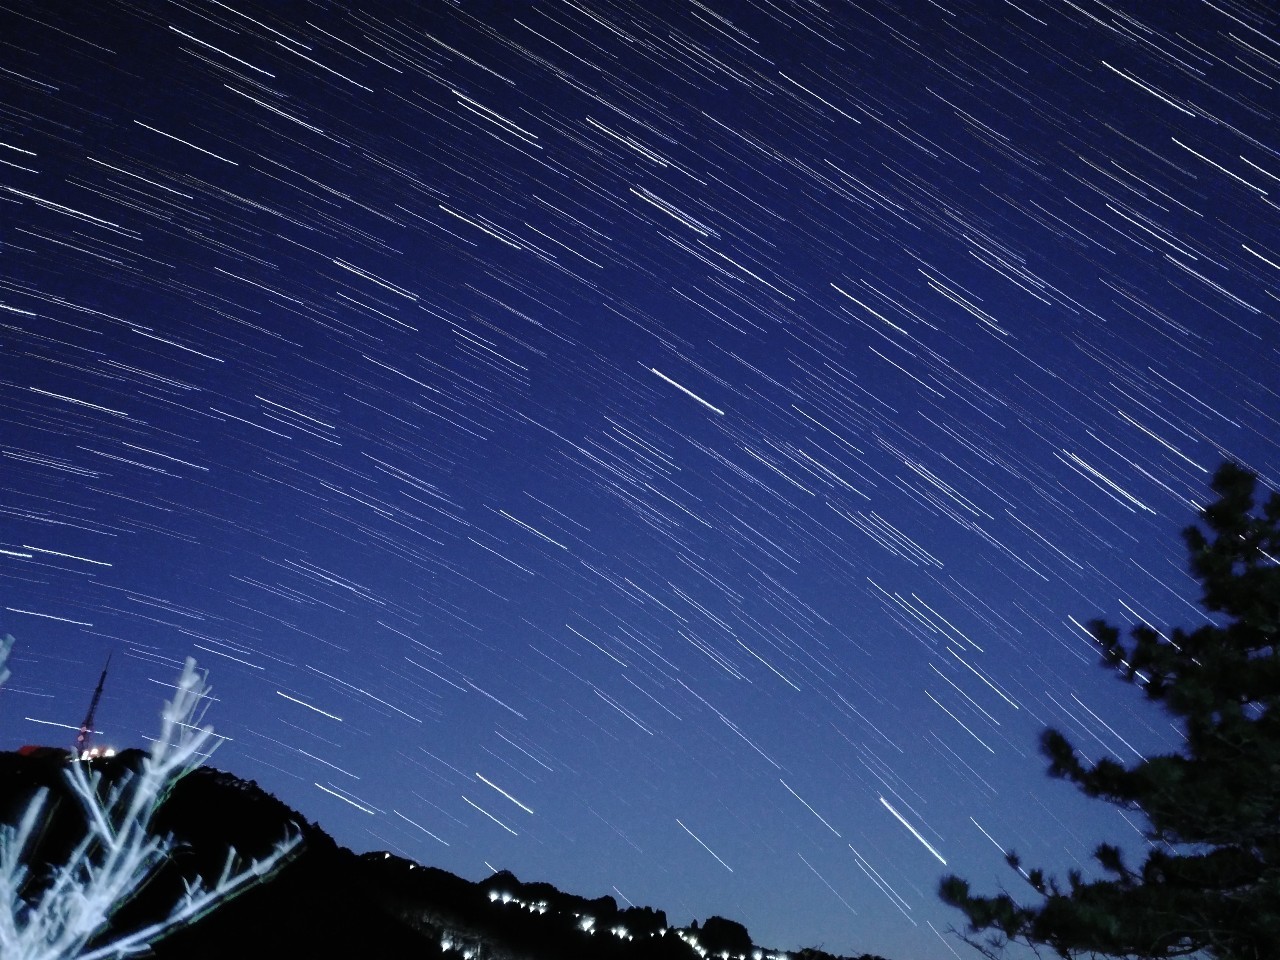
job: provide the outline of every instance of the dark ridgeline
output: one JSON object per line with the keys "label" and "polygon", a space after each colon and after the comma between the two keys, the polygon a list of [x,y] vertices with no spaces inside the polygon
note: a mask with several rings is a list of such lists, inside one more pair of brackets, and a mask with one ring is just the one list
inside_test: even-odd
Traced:
{"label": "dark ridgeline", "polygon": [[[783,951],[754,946],[744,925],[717,915],[683,929],[669,928],[664,911],[645,906],[621,909],[610,895],[594,899],[561,892],[549,883],[524,883],[506,870],[478,883],[383,852],[356,855],[254,783],[202,766],[178,782],[157,813],[154,828],[180,841],[171,858],[114,918],[115,930],[132,930],[165,915],[183,890],[183,877],[217,878],[231,846],[245,860],[264,857],[291,826],[304,835],[301,851],[269,878],[152,946],[158,960],[254,960],[292,956],[378,958],[523,960],[700,960],[694,942],[710,956],[781,956]],[[16,823],[37,788],[50,788],[45,825],[30,859],[33,883],[39,883],[44,865],[65,862],[83,834],[82,815],[63,778],[66,750],[0,753],[0,823]],[[107,786],[139,765],[145,754],[135,749],[90,761]],[[793,960],[852,960],[810,948],[785,954]],[[866,953],[857,960],[884,960]]]}

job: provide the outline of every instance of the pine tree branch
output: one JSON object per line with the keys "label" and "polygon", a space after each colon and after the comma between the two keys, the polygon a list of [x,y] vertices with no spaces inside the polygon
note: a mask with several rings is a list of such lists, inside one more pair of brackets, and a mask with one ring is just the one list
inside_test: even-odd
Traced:
{"label": "pine tree branch", "polygon": [[1020,906],[1005,893],[992,897],[972,896],[967,883],[954,875],[939,883],[939,897],[967,915],[971,934],[990,929],[1006,939],[1047,945],[1063,957],[1084,953],[1165,960],[1204,952],[1218,960],[1260,960],[1280,942],[1280,560],[1280,493],[1273,493],[1257,512],[1254,507],[1255,476],[1229,462],[1216,472],[1212,485],[1219,499],[1201,510],[1201,524],[1183,531],[1192,571],[1202,586],[1202,606],[1220,616],[1190,632],[1178,629],[1162,633],[1140,624],[1122,641],[1119,630],[1100,620],[1090,624],[1104,664],[1182,721],[1186,740],[1177,753],[1142,758],[1130,767],[1108,758],[1087,765],[1063,733],[1049,729],[1040,738],[1050,776],[1070,781],[1085,794],[1146,816],[1148,840],[1166,845],[1150,850],[1141,869],[1129,868],[1116,847],[1099,845],[1094,857],[1113,879],[1085,883],[1072,871],[1067,892],[1040,870],[1024,871],[1014,853],[1007,858],[1043,899],[1039,906]]}

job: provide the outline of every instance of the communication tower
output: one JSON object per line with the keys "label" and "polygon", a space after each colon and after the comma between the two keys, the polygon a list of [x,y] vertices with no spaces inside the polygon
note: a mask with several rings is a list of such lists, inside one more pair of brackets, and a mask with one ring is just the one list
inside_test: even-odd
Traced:
{"label": "communication tower", "polygon": [[95,713],[102,695],[111,657],[110,653],[93,695],[86,715],[77,735],[73,748],[73,754],[76,759],[87,759],[94,755],[90,743],[92,738]]}

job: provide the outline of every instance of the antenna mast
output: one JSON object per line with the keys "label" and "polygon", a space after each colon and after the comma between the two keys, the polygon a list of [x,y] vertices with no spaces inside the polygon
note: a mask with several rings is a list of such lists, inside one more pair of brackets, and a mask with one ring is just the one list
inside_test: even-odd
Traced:
{"label": "antenna mast", "polygon": [[94,718],[103,690],[110,663],[111,656],[110,653],[92,697],[88,711],[77,735],[73,749],[75,759],[82,759],[90,748],[90,742],[93,732]]}

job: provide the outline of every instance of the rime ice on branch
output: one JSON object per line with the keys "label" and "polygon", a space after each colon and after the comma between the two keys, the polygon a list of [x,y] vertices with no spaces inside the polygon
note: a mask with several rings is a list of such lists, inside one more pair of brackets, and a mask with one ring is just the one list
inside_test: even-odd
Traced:
{"label": "rime ice on branch", "polygon": [[[165,918],[140,929],[104,936],[116,911],[138,893],[175,846],[173,837],[153,835],[150,823],[163,800],[180,779],[200,765],[215,746],[212,726],[201,725],[211,689],[193,659],[188,657],[172,698],[164,706],[161,731],[139,769],[104,789],[101,774],[73,759],[64,773],[71,793],[81,806],[85,819],[85,834],[64,863],[52,866],[46,879],[32,878],[28,862],[44,820],[48,790],[40,789],[22,813],[18,824],[0,826],[0,954],[8,960],[102,960],[145,952],[148,945],[203,914],[276,869],[300,846],[301,835],[294,832],[279,840],[268,857],[240,866],[234,850],[229,850],[222,871],[211,887],[201,879],[190,884]],[[14,639],[7,635],[0,643],[0,684],[10,675],[4,664]]]}

